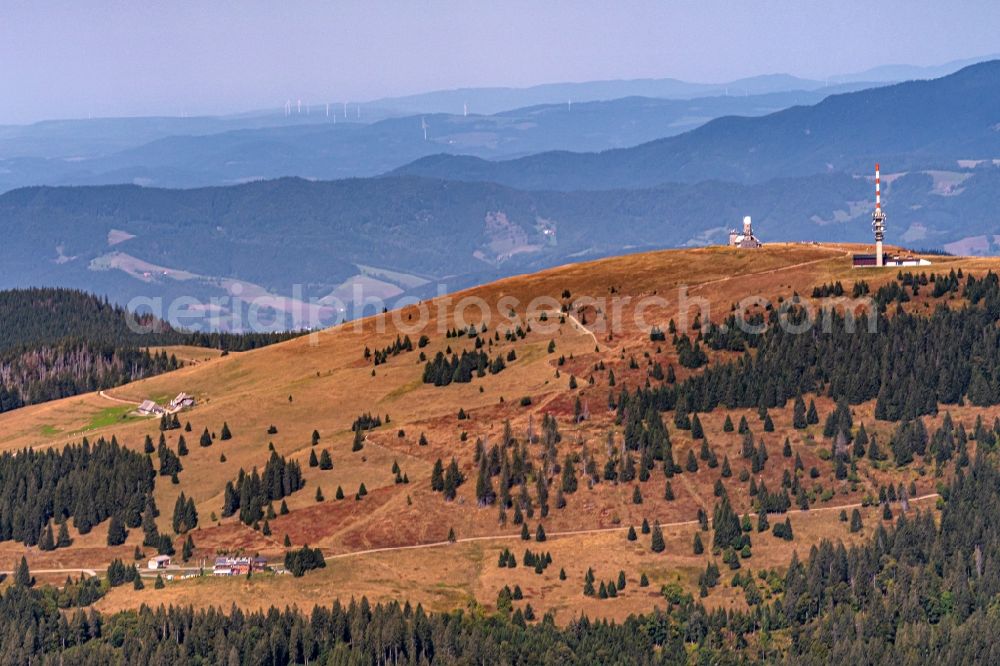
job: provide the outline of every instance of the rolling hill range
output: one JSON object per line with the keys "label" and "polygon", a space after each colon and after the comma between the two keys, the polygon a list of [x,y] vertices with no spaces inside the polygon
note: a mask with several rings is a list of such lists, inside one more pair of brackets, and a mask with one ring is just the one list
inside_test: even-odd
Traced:
{"label": "rolling hill range", "polygon": [[[717,182],[666,185],[640,190],[526,192],[492,184],[400,177],[317,182],[285,179],[229,187],[174,190],[121,186],[21,189],[0,196],[0,228],[6,239],[0,247],[0,288],[40,285],[82,288],[123,303],[138,297],[209,299],[231,297],[236,289],[247,302],[258,296],[276,296],[266,310],[288,328],[329,323],[357,315],[354,285],[362,285],[364,295],[391,301],[407,294],[423,298],[443,289],[452,290],[571,261],[648,249],[722,242],[742,216],[750,213],[763,240],[868,241],[872,182],[836,173],[747,185]],[[891,240],[915,247],[948,247],[961,254],[994,252],[998,233],[992,206],[1000,184],[1000,170],[989,165],[971,169],[895,174],[883,178]],[[240,328],[226,316],[234,307],[224,300],[215,329]],[[205,327],[206,321],[195,318],[174,323],[187,327]],[[295,307],[302,308],[304,322],[290,319]]]}
{"label": "rolling hill range", "polygon": [[519,188],[568,190],[648,187],[665,182],[690,182],[713,179],[741,182],[761,182],[775,177],[832,172],[866,173],[877,160],[897,171],[919,168],[954,169],[960,160],[988,161],[1000,158],[1000,134],[996,109],[1000,100],[1000,60],[969,66],[951,75],[928,81],[913,81],[890,86],[831,96],[812,106],[791,108],[759,118],[722,117],[687,133],[629,148],[593,153],[552,152],[510,160],[492,162],[471,157],[442,155],[423,158],[396,173],[460,180],[490,181]]}
{"label": "rolling hill range", "polygon": [[[982,379],[1000,369],[988,322],[1000,298],[994,259],[936,257],[924,277],[850,268],[850,246],[787,244],[747,253],[721,247],[649,253],[571,265],[508,279],[439,299],[250,352],[231,354],[115,389],[0,414],[0,446],[6,452],[114,438],[131,452],[154,451],[156,531],[178,550],[191,537],[190,561],[167,570],[178,578],[159,588],[113,588],[96,606],[106,612],[160,602],[255,609],[275,604],[307,607],[336,598],[419,602],[428,610],[495,609],[504,602],[503,588],[517,586],[513,605],[551,613],[561,625],[580,615],[621,619],[691,593],[712,609],[746,610],[781,597],[789,559],[828,538],[857,546],[878,538],[902,514],[911,525],[918,510],[951,518],[946,482],[995,447],[999,397]],[[743,338],[729,318],[732,305],[748,297],[767,297],[745,312],[751,323],[812,297],[837,296],[837,284],[849,295],[867,293],[883,313],[874,332],[833,329],[800,336],[773,331]],[[138,523],[129,525],[122,543],[108,546],[108,520],[78,531],[71,506],[66,546],[26,554],[36,576],[63,579],[68,571],[103,569],[114,556],[129,562],[154,553]],[[303,544],[321,548],[327,566],[300,576],[260,574],[241,579],[202,577],[179,579],[222,551],[260,552],[273,562]],[[272,486],[262,503],[225,486],[269,465],[299,463],[304,487]],[[165,431],[131,412],[138,401],[183,392],[196,396],[196,406],[177,415],[183,428]],[[11,561],[26,550],[18,541],[0,540],[0,559]],[[462,366],[461,353],[486,355],[487,365]],[[728,585],[735,572],[753,571],[749,584]],[[705,582],[710,562],[730,570]],[[536,555],[533,566],[521,557],[526,548]],[[692,310],[680,307],[682,286]],[[586,593],[588,568],[597,578]],[[0,536],[9,523],[0,511]]]}
{"label": "rolling hill range", "polygon": [[376,176],[423,157],[443,152],[495,159],[558,149],[588,151],[630,146],[687,131],[721,115],[759,116],[792,106],[818,102],[829,94],[862,88],[862,84],[845,84],[808,91],[791,91],[749,96],[722,96],[680,100],[636,97],[571,104],[540,105],[488,115],[445,114],[373,116],[367,106],[363,120],[354,117],[355,105],[345,119],[337,107],[329,117],[323,113],[257,114],[231,118],[153,118],[52,121],[29,126],[0,128],[0,191],[28,185],[78,185],[131,183],[163,187],[190,187],[227,184],[287,176],[321,179]]}

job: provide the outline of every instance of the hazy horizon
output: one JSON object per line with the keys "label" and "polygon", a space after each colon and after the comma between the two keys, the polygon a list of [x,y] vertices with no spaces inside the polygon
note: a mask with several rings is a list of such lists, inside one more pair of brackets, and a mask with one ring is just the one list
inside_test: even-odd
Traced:
{"label": "hazy horizon", "polygon": [[294,3],[294,10],[258,1],[203,4],[185,1],[159,6],[109,1],[96,7],[63,1],[35,2],[12,0],[0,18],[0,59],[10,65],[0,69],[0,124],[22,124],[57,118],[211,115],[280,108],[287,98],[309,104],[356,101],[467,87],[526,87],[549,83],[619,79],[667,78],[713,83],[766,74],[784,73],[818,80],[886,65],[931,66],[997,52],[993,27],[1000,22],[1000,4],[977,0],[957,11],[937,3],[915,10],[912,2],[889,0],[880,4],[807,2],[749,5],[720,2],[639,2],[623,10],[598,3],[558,1],[540,5],[524,1],[479,5],[457,2],[344,2],[335,6],[313,2]]}

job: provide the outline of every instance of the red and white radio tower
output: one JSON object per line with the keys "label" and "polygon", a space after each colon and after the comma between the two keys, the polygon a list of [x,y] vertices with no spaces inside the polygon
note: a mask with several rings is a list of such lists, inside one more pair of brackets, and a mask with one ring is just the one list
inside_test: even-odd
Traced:
{"label": "red and white radio tower", "polygon": [[883,249],[883,243],[885,231],[885,216],[881,207],[880,184],[880,168],[878,163],[876,163],[875,170],[875,185],[876,201],[875,210],[872,216],[873,220],[872,227],[875,236],[876,246],[876,266],[880,267],[884,266]]}

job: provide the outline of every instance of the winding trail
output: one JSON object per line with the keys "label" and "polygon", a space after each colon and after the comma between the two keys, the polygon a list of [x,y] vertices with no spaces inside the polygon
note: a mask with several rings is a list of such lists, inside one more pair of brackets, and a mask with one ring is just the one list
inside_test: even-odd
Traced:
{"label": "winding trail", "polygon": [[[503,535],[490,535],[455,539],[455,542],[443,541],[404,546],[384,547],[361,550],[324,556],[327,561],[371,554],[431,548],[447,546],[453,543],[466,543],[488,541],[515,540],[521,540],[520,532]],[[562,537],[627,531],[629,526],[617,526],[617,527],[576,530],[545,533],[548,539]],[[782,514],[770,514],[777,516],[783,515],[816,513],[843,510],[862,507],[862,502],[849,504],[811,508],[806,510],[798,509],[792,509]],[[668,523],[661,523],[661,528],[683,527],[698,524],[698,519]],[[939,493],[932,493],[907,500],[912,503],[938,497]]]}
{"label": "winding trail", "polygon": [[[522,540],[519,532],[510,534],[477,536],[456,539],[454,543],[448,540],[421,544],[372,548],[324,556],[325,561],[330,561],[388,552],[400,552],[449,546],[455,543],[465,543],[512,540]],[[627,531],[629,525],[604,528],[583,529],[547,533],[547,539],[585,535]],[[813,508],[807,510],[793,509],[783,514],[770,514],[775,516],[836,511],[862,507],[862,502]],[[97,576],[97,570],[107,568],[106,565],[92,568],[31,569],[32,573],[50,574],[55,573],[81,573],[91,576]],[[171,567],[165,570],[152,571],[140,570],[141,575],[151,576],[155,573],[178,573],[198,571],[198,567]],[[683,527],[698,524],[698,519],[660,524],[661,528]],[[908,499],[912,503],[938,497],[939,493],[932,493]],[[0,574],[14,575],[12,571],[7,570]]]}
{"label": "winding trail", "polygon": [[576,327],[593,339],[596,347],[601,348],[601,345],[595,333],[582,324],[572,313],[565,313],[569,320],[570,320],[574,323]]}
{"label": "winding trail", "polygon": [[109,395],[106,391],[102,390],[98,392],[100,397],[101,397],[114,402],[131,405],[135,405],[137,406],[142,403],[134,401],[120,398]]}

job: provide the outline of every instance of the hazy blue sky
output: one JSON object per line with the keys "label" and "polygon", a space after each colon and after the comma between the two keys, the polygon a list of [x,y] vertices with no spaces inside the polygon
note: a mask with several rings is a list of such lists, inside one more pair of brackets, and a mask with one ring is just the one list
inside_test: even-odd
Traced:
{"label": "hazy blue sky", "polygon": [[287,97],[310,103],[364,99],[444,88],[492,85],[522,86],[546,82],[614,78],[671,77],[702,81],[722,81],[761,73],[784,72],[816,78],[890,63],[933,64],[1000,51],[1000,1],[972,0],[957,3],[940,0],[789,0],[785,1],[717,0],[604,1],[571,0],[482,2],[424,0],[385,2],[377,0],[312,2],[289,0],[203,1],[0,0],[0,122],[29,122],[40,118],[226,112],[281,105]]}

